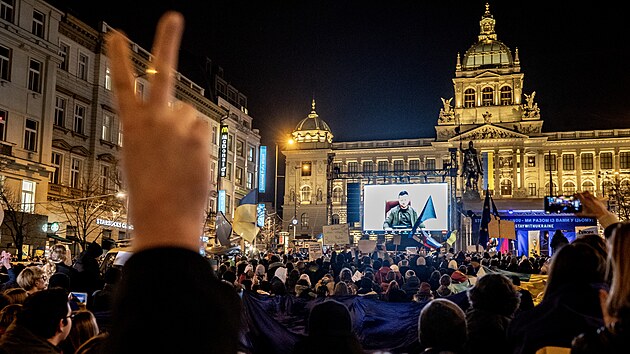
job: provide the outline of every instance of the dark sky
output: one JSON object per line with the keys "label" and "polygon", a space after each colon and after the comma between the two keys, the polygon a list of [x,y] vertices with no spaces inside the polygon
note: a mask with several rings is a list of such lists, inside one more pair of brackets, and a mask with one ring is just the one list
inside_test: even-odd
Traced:
{"label": "dark sky", "polygon": [[[225,69],[225,78],[248,97],[250,114],[254,119],[254,127],[260,129],[264,144],[272,145],[309,113],[312,98],[316,98],[318,115],[330,125],[336,141],[433,137],[442,98],[453,97],[453,81],[457,52],[462,54],[476,42],[485,1],[416,1],[412,0],[366,1],[323,0],[273,1],[230,0],[212,1],[111,1],[57,0],[51,2],[62,10],[69,6],[78,17],[91,24],[100,19],[126,32],[132,40],[149,50],[157,19],[167,9],[176,9],[183,12],[187,22],[182,47],[182,62],[200,62],[207,56]],[[581,130],[630,127],[630,71],[627,67],[630,51],[627,41],[629,33],[623,11],[613,1],[589,2],[587,6],[564,7],[556,1],[495,1],[490,1],[490,9],[495,19],[498,38],[512,50],[518,46],[522,70],[525,74],[524,93],[535,92],[544,122],[543,131]]]}

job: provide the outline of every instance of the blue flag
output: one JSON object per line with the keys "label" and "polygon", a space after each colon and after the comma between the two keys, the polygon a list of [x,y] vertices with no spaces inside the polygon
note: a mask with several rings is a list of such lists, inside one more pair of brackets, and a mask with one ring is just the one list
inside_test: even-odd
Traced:
{"label": "blue flag", "polygon": [[480,226],[478,242],[477,244],[485,248],[487,244],[489,239],[489,235],[488,228],[491,218],[490,202],[491,198],[488,190],[486,190],[485,200],[484,201],[481,221]]}
{"label": "blue flag", "polygon": [[239,207],[240,205],[251,204],[257,204],[258,196],[258,189],[252,189],[247,195],[240,200]]}
{"label": "blue flag", "polygon": [[430,195],[423,209],[418,218],[414,224],[412,229],[408,237],[411,239],[416,232],[418,228],[424,228],[423,222],[429,219],[433,219],[437,217],[432,199]]}

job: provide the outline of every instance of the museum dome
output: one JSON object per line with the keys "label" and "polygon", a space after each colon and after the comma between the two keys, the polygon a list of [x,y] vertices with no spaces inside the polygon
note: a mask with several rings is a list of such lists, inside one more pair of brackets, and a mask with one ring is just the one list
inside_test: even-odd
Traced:
{"label": "museum dome", "polygon": [[312,105],[312,110],[308,116],[300,121],[293,132],[292,131],[293,140],[297,142],[326,142],[331,143],[332,141],[333,135],[330,128],[327,123],[318,116],[315,109],[315,101],[313,98]]}
{"label": "museum dome", "polygon": [[465,54],[462,64],[464,70],[472,70],[480,68],[493,67],[504,67],[514,65],[513,57],[509,48],[503,43],[497,40],[497,36],[495,30],[495,26],[496,22],[490,12],[488,3],[486,6],[486,10],[480,22],[480,33],[478,37],[478,42],[472,45]]}

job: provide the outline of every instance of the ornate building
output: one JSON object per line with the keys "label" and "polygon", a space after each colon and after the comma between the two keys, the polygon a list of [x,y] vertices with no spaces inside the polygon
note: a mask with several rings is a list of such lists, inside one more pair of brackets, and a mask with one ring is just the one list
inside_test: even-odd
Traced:
{"label": "ornate building", "polygon": [[[333,133],[325,122],[316,114],[314,103],[312,112],[298,124],[292,134],[296,143],[283,149],[286,160],[285,194],[283,207],[286,230],[293,217],[297,220],[296,236],[313,238],[321,234],[323,225],[348,222],[348,185],[359,182],[362,188],[369,184],[445,182],[449,184],[450,230],[458,229],[465,237],[460,238],[457,245],[463,247],[474,243],[473,220],[465,215],[481,215],[482,202],[478,195],[467,195],[461,174],[462,158],[461,147],[473,142],[483,162],[484,168],[476,186],[479,191],[489,190],[499,210],[506,213],[543,217],[543,196],[551,194],[568,194],[588,190],[601,196],[614,184],[630,185],[630,129],[583,131],[543,132],[543,114],[535,101],[536,92],[523,92],[524,74],[521,70],[518,49],[512,50],[498,39],[495,22],[487,4],[481,20],[478,40],[461,56],[457,55],[453,81],[454,97],[442,100],[442,107],[437,115],[436,136],[414,139],[348,142],[333,142]],[[523,222],[519,227],[542,230],[561,226],[548,223],[536,224]],[[363,219],[352,219],[351,230],[357,237],[361,235]]]}

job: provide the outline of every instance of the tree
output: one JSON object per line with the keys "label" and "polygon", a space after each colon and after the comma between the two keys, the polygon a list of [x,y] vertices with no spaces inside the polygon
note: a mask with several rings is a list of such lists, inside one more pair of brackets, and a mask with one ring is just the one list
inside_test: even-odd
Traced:
{"label": "tree", "polygon": [[34,206],[24,206],[14,192],[3,183],[0,183],[0,201],[4,214],[3,230],[8,232],[17,250],[17,260],[21,261],[23,256],[22,249],[26,239],[33,231],[38,229],[42,226],[38,224],[38,219],[30,211],[34,211]]}
{"label": "tree", "polygon": [[51,200],[48,206],[49,210],[59,216],[66,225],[66,238],[74,241],[80,244],[82,250],[85,250],[90,242],[99,238],[102,234],[102,228],[96,220],[103,219],[114,222],[120,221],[126,212],[123,201],[117,197],[118,193],[103,187],[98,179],[90,179],[80,184],[80,188],[70,190],[71,199]]}

